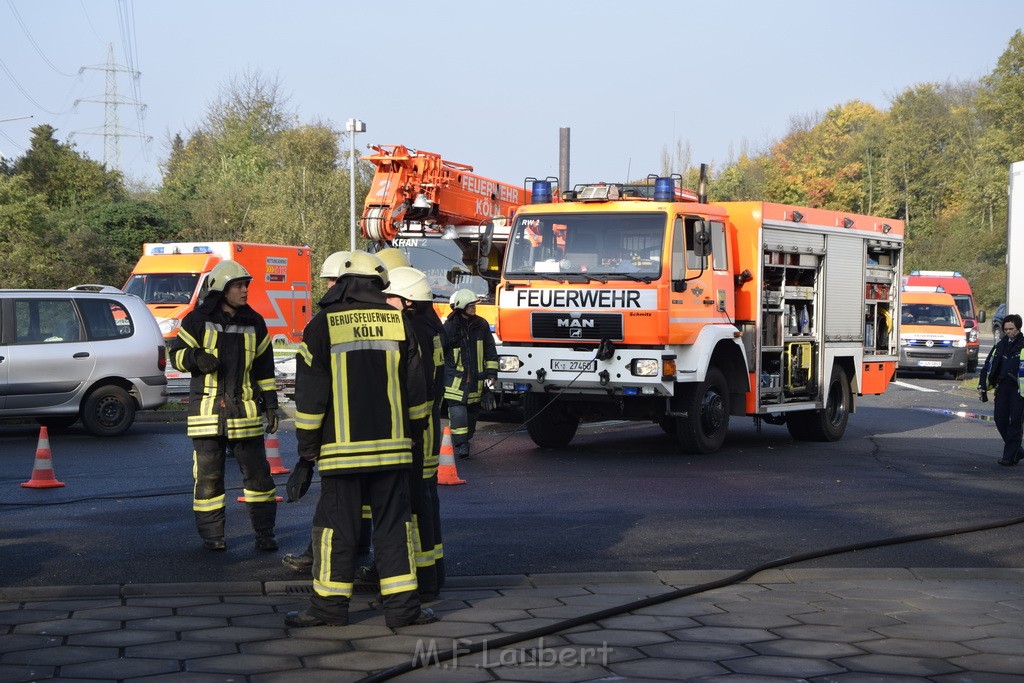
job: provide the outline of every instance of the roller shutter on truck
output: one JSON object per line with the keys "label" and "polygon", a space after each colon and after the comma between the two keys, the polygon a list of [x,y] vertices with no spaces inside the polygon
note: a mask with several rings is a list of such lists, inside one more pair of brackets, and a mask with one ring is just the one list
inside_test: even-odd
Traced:
{"label": "roller shutter on truck", "polygon": [[865,241],[858,237],[827,235],[827,254],[825,260],[825,281],[827,294],[824,298],[825,304],[825,340],[830,341],[863,341],[864,305]]}

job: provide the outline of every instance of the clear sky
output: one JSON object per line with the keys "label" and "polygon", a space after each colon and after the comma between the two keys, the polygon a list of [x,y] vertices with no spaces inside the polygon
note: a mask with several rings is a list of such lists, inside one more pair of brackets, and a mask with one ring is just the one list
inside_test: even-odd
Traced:
{"label": "clear sky", "polygon": [[158,184],[170,136],[194,128],[222,85],[249,70],[278,79],[301,122],[327,121],[342,129],[349,117],[363,120],[368,132],[356,136],[357,152],[372,144],[401,144],[441,154],[447,160],[473,165],[478,174],[509,183],[558,173],[559,128],[571,130],[571,182],[624,180],[659,171],[663,149],[679,140],[690,143],[692,163],[727,161],[745,145],[753,152],[786,134],[792,118],[811,116],[855,98],[885,109],[902,90],[918,83],[974,80],[991,72],[1013,33],[1024,25],[1022,0],[722,0],[688,1],[451,0],[419,1],[275,0],[2,0],[0,8],[0,120],[32,115],[33,119],[0,122],[0,153],[10,158],[26,151],[32,126],[49,122],[62,140],[73,131],[78,149],[102,161],[103,137],[85,134],[104,130],[104,104],[74,101],[104,98],[106,73],[81,67],[104,65],[110,43],[117,63],[141,70],[136,90],[127,74],[117,74],[118,95],[147,104],[141,125],[133,107],[119,107],[120,125],[154,137],[148,146],[135,137],[121,140],[122,169],[131,177]]}

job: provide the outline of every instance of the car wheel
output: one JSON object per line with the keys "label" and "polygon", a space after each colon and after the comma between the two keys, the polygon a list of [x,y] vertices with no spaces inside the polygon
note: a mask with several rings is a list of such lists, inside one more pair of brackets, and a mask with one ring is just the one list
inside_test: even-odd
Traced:
{"label": "car wheel", "polygon": [[123,434],[133,423],[136,410],[135,403],[126,390],[114,385],[105,385],[94,390],[87,398],[83,407],[81,420],[86,429],[91,433],[97,436],[117,436]]}

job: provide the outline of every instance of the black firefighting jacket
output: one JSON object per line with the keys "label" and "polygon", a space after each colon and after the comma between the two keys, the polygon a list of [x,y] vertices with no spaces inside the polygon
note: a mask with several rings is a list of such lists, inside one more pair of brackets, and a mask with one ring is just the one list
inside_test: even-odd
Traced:
{"label": "black firefighting jacket", "polygon": [[[185,317],[170,350],[172,365],[180,371],[191,373],[187,426],[188,436],[193,438],[224,436],[232,440],[257,437],[263,434],[263,410],[278,408],[272,346],[264,318],[248,305],[238,308],[233,315],[221,310],[222,293],[213,291],[200,305]],[[200,350],[211,354],[219,360],[218,371],[207,374],[201,373],[194,359]]]}
{"label": "black firefighting jacket", "polygon": [[296,363],[295,421],[299,456],[308,459],[317,459],[321,476],[325,476],[410,467],[412,462],[412,428],[409,410],[426,402],[426,388],[419,355],[411,324],[403,313],[388,305],[374,278],[346,276],[327,292],[320,304],[321,309],[305,328]]}
{"label": "black firefighting jacket", "polygon": [[488,322],[480,316],[474,315],[465,320],[457,311],[453,311],[444,323],[445,397],[449,402],[470,404],[479,403],[483,394],[485,379],[496,379],[498,366],[496,347]]}

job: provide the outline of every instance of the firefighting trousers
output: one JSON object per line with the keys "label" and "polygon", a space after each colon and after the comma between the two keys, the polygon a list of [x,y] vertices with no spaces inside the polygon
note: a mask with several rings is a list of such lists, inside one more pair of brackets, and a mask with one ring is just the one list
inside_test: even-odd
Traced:
{"label": "firefighting trousers", "polygon": [[222,538],[224,534],[226,496],[224,481],[226,452],[229,442],[242,475],[244,496],[253,528],[257,535],[273,533],[276,519],[275,484],[271,476],[263,439],[258,437],[248,439],[229,441],[224,437],[194,438],[193,468],[194,490],[193,507],[197,530],[203,539]]}
{"label": "firefighting trousers", "polygon": [[[413,525],[413,543],[418,589],[420,596],[430,596],[436,594],[439,589],[436,572],[435,561],[434,519],[435,511],[429,490],[429,480],[422,477],[422,472],[412,472],[409,478]],[[436,485],[436,474],[434,480]]]}
{"label": "firefighting trousers", "polygon": [[445,580],[445,571],[441,525],[440,508],[437,485],[437,476],[436,471],[430,479],[425,479],[424,483],[433,513],[431,520],[433,527],[433,540],[434,548],[433,552],[435,580],[438,592],[443,588]]}
{"label": "firefighting trousers", "polygon": [[409,494],[408,469],[399,469],[322,477],[320,497],[314,514],[312,536],[314,554],[313,581],[314,594],[310,602],[310,613],[338,624],[347,621],[349,604],[353,592],[363,500],[370,505],[373,521],[372,540],[376,567],[380,577],[380,586],[386,625],[393,627],[406,625],[417,618],[420,608],[420,601],[417,591]]}
{"label": "firefighting trousers", "polygon": [[475,432],[477,422],[481,409],[480,403],[460,403],[449,401],[448,406],[450,426],[454,453],[457,458],[467,458],[470,454],[470,441]]}
{"label": "firefighting trousers", "polygon": [[995,393],[994,402],[994,420],[998,430],[1004,442],[1002,457],[1004,461],[1014,462],[1021,453],[1022,449],[1022,437],[1024,430],[1022,423],[1024,419],[1024,397],[1021,397],[1016,382],[1000,382]]}

